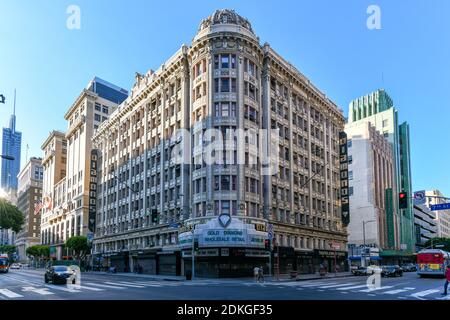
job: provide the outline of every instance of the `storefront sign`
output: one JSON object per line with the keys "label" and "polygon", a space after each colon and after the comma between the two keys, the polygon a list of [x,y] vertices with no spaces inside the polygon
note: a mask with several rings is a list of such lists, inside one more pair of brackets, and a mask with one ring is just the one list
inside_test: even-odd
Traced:
{"label": "storefront sign", "polygon": [[349,193],[348,170],[348,147],[347,134],[343,131],[339,133],[339,141],[340,149],[339,147],[340,165],[340,184],[341,206],[342,223],[344,226],[348,226],[350,219]]}
{"label": "storefront sign", "polygon": [[96,197],[97,187],[97,164],[98,158],[97,149],[91,150],[90,163],[90,170],[89,193],[89,216],[88,227],[89,231],[93,233],[95,232],[96,212],[96,203],[97,195]]}
{"label": "storefront sign", "polygon": [[329,257],[331,258],[335,256],[336,254],[336,257],[343,257],[347,256],[347,252],[345,251],[341,251],[323,250],[315,249],[314,252],[315,256],[320,257]]}
{"label": "storefront sign", "polygon": [[[230,217],[230,220],[225,223],[217,218],[213,218],[204,224],[197,224],[194,233],[196,240],[198,240],[200,247],[241,247],[264,248],[264,240],[267,239],[267,232],[257,231],[254,223],[248,224],[244,223],[237,218]],[[179,243],[180,247],[185,248],[192,247],[192,231],[179,234]]]}

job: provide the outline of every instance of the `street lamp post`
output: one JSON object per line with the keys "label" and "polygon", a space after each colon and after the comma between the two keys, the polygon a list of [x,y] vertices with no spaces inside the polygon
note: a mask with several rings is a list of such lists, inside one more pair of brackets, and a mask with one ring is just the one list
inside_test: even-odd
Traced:
{"label": "street lamp post", "polygon": [[375,222],[375,220],[364,221],[363,219],[363,254],[361,256],[364,262],[364,268],[366,265],[366,247],[365,230],[365,224],[372,222]]}

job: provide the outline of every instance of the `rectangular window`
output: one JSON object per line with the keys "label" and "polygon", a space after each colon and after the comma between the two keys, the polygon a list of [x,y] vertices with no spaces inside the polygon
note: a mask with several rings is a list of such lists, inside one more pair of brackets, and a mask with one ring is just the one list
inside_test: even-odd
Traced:
{"label": "rectangular window", "polygon": [[230,116],[229,111],[229,103],[227,102],[223,102],[222,105],[221,115],[224,117],[226,117]]}
{"label": "rectangular window", "polygon": [[221,92],[230,92],[230,79],[228,78],[221,78]]}
{"label": "rectangular window", "polygon": [[382,121],[382,125],[383,127],[387,127],[388,125],[388,119],[386,119]]}
{"label": "rectangular window", "polygon": [[100,114],[94,114],[94,120],[97,121],[101,121],[101,118]]}
{"label": "rectangular window", "polygon": [[348,171],[348,179],[351,180],[353,179],[353,171]]}
{"label": "rectangular window", "polygon": [[231,57],[231,68],[235,69],[236,67],[236,55],[232,54]]}
{"label": "rectangular window", "polygon": [[352,147],[352,140],[350,139],[348,139],[347,143],[347,147],[350,148]]}
{"label": "rectangular window", "polygon": [[221,55],[221,68],[229,68],[229,55]]}
{"label": "rectangular window", "polygon": [[101,105],[99,103],[95,103],[95,110],[97,111],[101,111]]}
{"label": "rectangular window", "polygon": [[214,58],[214,67],[215,69],[219,69],[219,55],[215,55]]}
{"label": "rectangular window", "polygon": [[103,106],[102,108],[102,112],[108,114],[108,107],[107,106]]}

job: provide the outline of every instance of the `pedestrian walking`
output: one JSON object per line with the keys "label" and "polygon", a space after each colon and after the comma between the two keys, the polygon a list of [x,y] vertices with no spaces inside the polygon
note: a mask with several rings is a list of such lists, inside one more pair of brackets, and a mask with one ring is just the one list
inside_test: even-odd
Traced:
{"label": "pedestrian walking", "polygon": [[446,280],[444,286],[444,292],[441,294],[445,296],[447,295],[447,291],[450,280],[450,263],[449,266],[448,264],[445,272],[445,276]]}
{"label": "pedestrian walking", "polygon": [[259,278],[259,267],[255,266],[253,270],[255,282],[258,282]]}
{"label": "pedestrian walking", "polygon": [[264,273],[262,265],[260,268],[259,266],[258,275],[258,282],[262,281],[263,283],[264,281]]}

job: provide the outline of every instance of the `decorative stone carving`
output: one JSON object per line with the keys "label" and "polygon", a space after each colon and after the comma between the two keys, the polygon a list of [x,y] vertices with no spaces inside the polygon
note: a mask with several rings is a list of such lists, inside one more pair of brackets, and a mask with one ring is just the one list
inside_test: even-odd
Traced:
{"label": "decorative stone carving", "polygon": [[220,10],[216,10],[211,16],[201,21],[198,31],[199,32],[213,25],[220,24],[235,24],[244,28],[248,30],[253,33],[254,33],[250,23],[248,20],[239,15],[233,10],[225,9]]}

